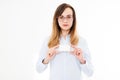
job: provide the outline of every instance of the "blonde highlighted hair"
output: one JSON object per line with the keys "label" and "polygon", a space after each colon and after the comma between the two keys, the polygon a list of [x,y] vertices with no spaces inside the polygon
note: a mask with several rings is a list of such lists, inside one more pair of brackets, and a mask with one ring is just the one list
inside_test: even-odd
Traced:
{"label": "blonde highlighted hair", "polygon": [[76,16],[74,8],[70,5],[65,3],[64,3],[60,5],[59,5],[56,10],[53,18],[53,23],[52,27],[53,27],[52,29],[52,33],[50,39],[48,43],[48,47],[50,48],[59,44],[59,40],[61,32],[61,28],[59,26],[58,21],[58,17],[61,16],[61,15],[64,11],[67,7],[68,8],[72,9],[73,13],[73,23],[71,28],[70,29],[70,33],[69,31],[70,37],[70,43],[73,45],[77,45],[77,44],[79,40],[76,29]]}

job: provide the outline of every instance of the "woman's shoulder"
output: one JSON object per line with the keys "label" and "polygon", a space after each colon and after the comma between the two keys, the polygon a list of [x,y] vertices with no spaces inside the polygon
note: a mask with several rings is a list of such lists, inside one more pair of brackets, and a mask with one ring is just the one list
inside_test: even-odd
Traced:
{"label": "woman's shoulder", "polygon": [[78,44],[87,44],[87,41],[85,37],[79,35],[79,40]]}
{"label": "woman's shoulder", "polygon": [[50,37],[51,36],[47,36],[43,37],[42,42],[43,40],[43,44],[48,44]]}
{"label": "woman's shoulder", "polygon": [[77,37],[79,37],[79,41],[86,41],[86,38],[80,35]]}
{"label": "woman's shoulder", "polygon": [[44,39],[48,41],[49,41],[50,37],[49,35],[44,38]]}

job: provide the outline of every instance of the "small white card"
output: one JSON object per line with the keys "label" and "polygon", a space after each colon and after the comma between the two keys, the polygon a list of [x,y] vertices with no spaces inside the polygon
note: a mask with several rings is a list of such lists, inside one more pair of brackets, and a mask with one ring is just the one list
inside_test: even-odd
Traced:
{"label": "small white card", "polygon": [[63,52],[68,52],[72,50],[70,49],[72,49],[70,45],[59,45],[58,51]]}

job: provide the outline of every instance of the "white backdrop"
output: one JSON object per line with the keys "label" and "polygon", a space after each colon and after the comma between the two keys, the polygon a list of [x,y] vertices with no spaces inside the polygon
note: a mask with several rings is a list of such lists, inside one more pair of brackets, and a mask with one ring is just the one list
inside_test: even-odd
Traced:
{"label": "white backdrop", "polygon": [[42,73],[37,73],[35,69],[35,65],[38,57],[40,48],[43,41],[51,32],[52,18],[55,10],[58,5],[64,2],[66,2],[72,5],[75,9],[77,17],[77,27],[79,34],[85,38],[87,40],[89,49],[90,49],[92,60],[92,62],[94,66],[94,74],[92,77],[88,78],[84,75],[83,74],[84,80],[120,80],[119,73],[120,75],[120,62],[119,64],[120,59],[119,56],[120,52],[119,47],[120,49],[120,35],[119,37],[120,31],[119,29],[120,25],[120,1],[118,0],[51,0],[18,0],[0,0],[0,80],[48,80],[49,78],[49,67]]}

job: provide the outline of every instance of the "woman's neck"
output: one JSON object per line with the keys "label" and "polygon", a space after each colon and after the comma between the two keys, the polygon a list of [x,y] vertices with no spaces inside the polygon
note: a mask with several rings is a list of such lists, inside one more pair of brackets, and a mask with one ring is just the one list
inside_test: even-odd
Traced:
{"label": "woman's neck", "polygon": [[66,37],[69,33],[69,30],[62,30],[61,32],[61,36],[66,39]]}

